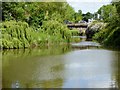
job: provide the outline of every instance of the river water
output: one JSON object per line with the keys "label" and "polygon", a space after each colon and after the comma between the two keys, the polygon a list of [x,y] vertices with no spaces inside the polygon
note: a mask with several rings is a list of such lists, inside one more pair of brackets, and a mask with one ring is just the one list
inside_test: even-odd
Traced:
{"label": "river water", "polygon": [[[120,67],[120,53],[119,51],[103,48],[97,43],[91,42],[86,42],[85,40],[85,47],[84,44],[84,40],[81,44],[81,42],[77,43],[74,43],[69,46],[53,46],[45,48],[39,48],[29,49],[21,50],[23,49],[17,50],[6,50],[2,51],[2,84],[3,88],[111,88],[120,87],[120,71],[119,73]],[[92,45],[92,46],[89,45],[93,44]]]}

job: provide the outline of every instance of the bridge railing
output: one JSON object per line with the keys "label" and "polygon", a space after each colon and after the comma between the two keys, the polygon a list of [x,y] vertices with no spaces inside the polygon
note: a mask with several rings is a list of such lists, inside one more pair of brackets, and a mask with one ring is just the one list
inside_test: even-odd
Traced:
{"label": "bridge railing", "polygon": [[67,27],[71,27],[78,28],[87,28],[88,24],[86,23],[77,23],[73,24],[67,24]]}

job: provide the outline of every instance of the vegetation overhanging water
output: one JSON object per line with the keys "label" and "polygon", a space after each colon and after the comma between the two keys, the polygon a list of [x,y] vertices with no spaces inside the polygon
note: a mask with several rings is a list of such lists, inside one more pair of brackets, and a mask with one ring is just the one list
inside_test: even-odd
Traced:
{"label": "vegetation overhanging water", "polygon": [[[75,12],[73,8],[66,2],[62,2],[60,3],[56,2],[52,3],[50,2],[46,3],[42,2],[3,2],[2,5],[3,20],[2,24],[1,33],[2,35],[0,39],[1,43],[0,48],[6,49],[2,51],[1,50],[3,58],[2,62],[3,72],[3,78],[2,82],[3,88],[37,88],[35,87],[42,88],[50,88],[54,87],[63,88],[93,88],[93,87],[98,88],[102,87],[111,88],[115,87],[120,88],[120,75],[119,71],[120,67],[120,52],[118,51],[105,49],[96,47],[85,46],[79,47],[80,43],[77,43],[78,46],[73,49],[67,44],[71,44],[73,42],[79,42],[80,39],[76,39],[70,38],[75,35],[85,34],[89,37],[101,43],[106,46],[115,47],[119,48],[120,46],[120,2],[114,2],[113,0],[112,4],[107,5],[102,7],[96,12],[94,17],[95,21],[88,26],[86,32],[80,32],[76,29],[69,30],[66,24],[71,22],[74,23],[78,22],[81,20],[87,21],[92,18],[93,18],[93,14],[90,13],[82,14],[82,11]],[[101,18],[97,18],[96,14],[99,14]],[[60,44],[65,46],[61,47]],[[33,48],[35,47],[41,47],[39,48]],[[28,47],[30,49],[24,49]],[[76,46],[76,44],[73,45]]]}

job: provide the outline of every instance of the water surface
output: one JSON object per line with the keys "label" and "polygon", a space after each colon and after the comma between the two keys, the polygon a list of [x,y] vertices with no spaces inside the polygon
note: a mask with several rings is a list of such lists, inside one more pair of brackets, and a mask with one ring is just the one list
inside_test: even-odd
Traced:
{"label": "water surface", "polygon": [[120,67],[120,53],[119,51],[111,50],[95,47],[90,47],[78,48],[76,49],[69,46],[53,46],[53,47],[38,49],[39,48],[34,49],[18,50],[6,50],[2,52],[3,58],[2,62],[3,74],[3,78],[2,82],[3,84],[3,88],[53,88],[102,88],[100,87],[105,88],[120,87],[120,71],[119,73]]}

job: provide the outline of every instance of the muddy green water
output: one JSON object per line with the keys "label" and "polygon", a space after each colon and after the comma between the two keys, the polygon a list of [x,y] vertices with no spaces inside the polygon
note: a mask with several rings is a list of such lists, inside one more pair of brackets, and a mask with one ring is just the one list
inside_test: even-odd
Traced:
{"label": "muddy green water", "polygon": [[69,46],[52,46],[54,47],[44,48],[40,49],[40,48],[33,49],[19,50],[6,50],[2,51],[2,84],[3,88],[109,88],[120,87],[120,52],[118,51],[106,49],[95,47],[91,47],[77,48],[73,48]]}

